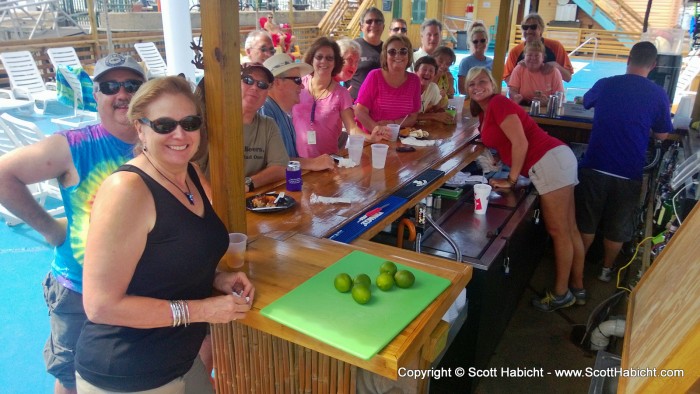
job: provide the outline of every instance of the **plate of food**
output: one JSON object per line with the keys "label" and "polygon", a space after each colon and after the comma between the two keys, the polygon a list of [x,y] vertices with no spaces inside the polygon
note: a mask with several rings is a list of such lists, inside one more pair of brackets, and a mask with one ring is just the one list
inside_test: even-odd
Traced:
{"label": "plate of food", "polygon": [[296,201],[291,196],[287,196],[283,193],[269,192],[271,193],[259,194],[246,199],[246,209],[255,212],[260,212],[265,213],[272,212],[276,212],[288,209],[295,205]]}

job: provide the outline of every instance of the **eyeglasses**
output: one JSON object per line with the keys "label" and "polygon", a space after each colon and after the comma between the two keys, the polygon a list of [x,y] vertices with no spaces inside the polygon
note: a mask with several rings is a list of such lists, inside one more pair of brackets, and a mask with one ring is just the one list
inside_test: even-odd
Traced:
{"label": "eyeglasses", "polygon": [[383,19],[368,19],[364,21],[365,24],[370,25],[374,24],[379,25],[385,24]]}
{"label": "eyeglasses", "polygon": [[300,77],[279,77],[282,79],[291,80],[297,85],[302,85],[302,78]]}
{"label": "eyeglasses", "polygon": [[394,27],[396,28],[392,28],[391,31],[396,33],[400,32],[405,33],[407,32],[407,28],[403,27]]}
{"label": "eyeglasses", "polygon": [[486,39],[482,39],[484,38],[480,39],[474,40],[471,42],[475,45],[480,44],[478,43],[482,43],[482,44],[486,42]]}
{"label": "eyeglasses", "polygon": [[178,124],[186,131],[191,132],[199,130],[202,124],[202,117],[198,115],[191,115],[185,117],[178,121],[168,117],[160,118],[152,121],[144,117],[139,119],[139,122],[152,128],[157,134],[167,134],[175,130]]}
{"label": "eyeglasses", "polygon": [[354,58],[346,58],[348,59],[343,59],[343,65],[353,65],[357,66],[359,62],[359,60],[357,60]]}
{"label": "eyeglasses", "polygon": [[408,53],[408,48],[404,48],[406,47],[400,49],[392,48],[387,50],[388,55],[393,56],[397,56],[397,54],[402,56],[406,56]]}
{"label": "eyeglasses", "polygon": [[272,56],[273,55],[276,53],[276,49],[273,47],[267,47],[263,46],[258,48],[261,52],[265,53],[269,52]]}
{"label": "eyeglasses", "polygon": [[315,55],[314,58],[315,60],[320,62],[321,61],[325,59],[328,62],[334,62],[335,60],[335,56],[331,55],[325,55],[327,56],[322,55],[318,54],[320,55]]}
{"label": "eyeglasses", "polygon": [[526,31],[530,29],[535,30],[540,26],[538,24],[534,24],[526,25],[528,24],[524,24],[520,26],[523,31]]}
{"label": "eyeglasses", "polygon": [[98,91],[106,95],[113,95],[117,94],[122,86],[123,86],[126,92],[131,94],[136,92],[144,82],[140,80],[128,80],[121,82],[112,80],[110,81],[104,81],[98,83]]}
{"label": "eyeglasses", "polygon": [[241,78],[241,81],[247,85],[251,86],[255,84],[258,88],[262,90],[266,90],[268,89],[270,85],[267,81],[257,80],[248,75],[246,75]]}

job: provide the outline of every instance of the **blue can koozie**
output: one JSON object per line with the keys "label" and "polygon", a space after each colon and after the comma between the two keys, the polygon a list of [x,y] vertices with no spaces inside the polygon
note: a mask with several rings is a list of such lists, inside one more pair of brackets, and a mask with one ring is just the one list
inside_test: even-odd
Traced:
{"label": "blue can koozie", "polygon": [[289,161],[286,170],[286,189],[289,191],[301,191],[303,183],[302,179],[300,161]]}

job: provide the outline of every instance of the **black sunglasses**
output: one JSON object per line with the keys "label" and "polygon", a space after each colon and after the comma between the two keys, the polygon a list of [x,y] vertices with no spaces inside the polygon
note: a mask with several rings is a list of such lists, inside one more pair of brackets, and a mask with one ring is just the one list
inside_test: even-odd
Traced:
{"label": "black sunglasses", "polygon": [[117,94],[122,86],[123,86],[126,92],[131,94],[136,92],[144,82],[140,80],[128,80],[121,82],[112,80],[110,81],[104,81],[98,83],[98,91],[106,95],[113,95]]}
{"label": "black sunglasses", "polygon": [[258,48],[262,53],[268,53],[268,52],[272,55],[274,55],[276,53],[276,49],[273,47],[267,47],[263,46]]}
{"label": "black sunglasses", "polygon": [[407,28],[401,27],[394,27],[396,28],[392,28],[391,30],[396,33],[400,32],[405,33],[407,32]]}
{"label": "black sunglasses", "polygon": [[540,26],[538,24],[534,24],[526,25],[528,24],[524,24],[522,25],[521,26],[522,30],[526,31],[530,29],[535,30]]}
{"label": "black sunglasses", "polygon": [[395,49],[397,48],[392,48],[387,50],[388,55],[392,56],[396,56],[398,54],[402,56],[406,56],[408,53],[408,48],[403,47],[405,48]]}
{"label": "black sunglasses", "polygon": [[368,19],[363,22],[368,25],[375,24],[379,25],[384,24],[384,20],[382,19]]}
{"label": "black sunglasses", "polygon": [[292,80],[295,84],[300,85],[302,85],[302,78],[300,77],[281,77],[281,79],[283,79]]}
{"label": "black sunglasses", "polygon": [[246,84],[251,86],[255,84],[259,89],[263,90],[267,90],[270,86],[269,83],[261,80],[257,80],[248,75],[246,75],[241,78],[242,82]]}
{"label": "black sunglasses", "polygon": [[471,42],[475,45],[480,44],[478,43],[482,43],[482,44],[486,42],[486,39],[482,39],[484,38],[480,39],[474,40]]}
{"label": "black sunglasses", "polygon": [[178,121],[167,117],[160,118],[152,121],[144,117],[139,119],[139,122],[152,128],[157,134],[167,134],[175,130],[178,124],[186,131],[191,132],[199,130],[202,124],[202,117],[198,115],[191,115],[185,117]]}

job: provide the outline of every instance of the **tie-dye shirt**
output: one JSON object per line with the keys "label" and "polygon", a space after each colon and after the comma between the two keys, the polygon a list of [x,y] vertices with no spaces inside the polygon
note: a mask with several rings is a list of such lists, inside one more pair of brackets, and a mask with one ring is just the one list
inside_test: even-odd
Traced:
{"label": "tie-dye shirt", "polygon": [[62,285],[74,291],[82,293],[82,284],[83,262],[90,214],[96,193],[101,183],[118,168],[133,157],[133,146],[118,139],[105,130],[101,125],[94,125],[80,129],[68,131],[64,131],[57,133],[66,137],[71,151],[73,163],[79,176],[79,183],[69,187],[61,187],[61,192],[68,221],[66,240],[61,246],[56,247],[52,264],[52,273]]}

